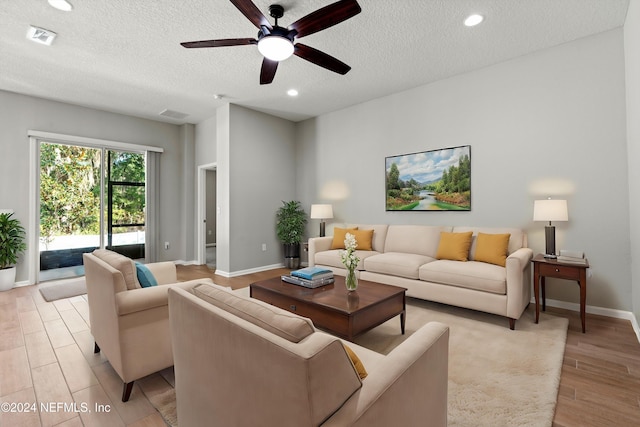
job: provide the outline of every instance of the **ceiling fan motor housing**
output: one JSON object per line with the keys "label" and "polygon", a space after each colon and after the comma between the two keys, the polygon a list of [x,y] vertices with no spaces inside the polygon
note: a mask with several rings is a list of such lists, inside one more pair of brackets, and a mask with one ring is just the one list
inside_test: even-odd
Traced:
{"label": "ceiling fan motor housing", "polygon": [[[276,4],[274,4],[269,6],[269,12],[270,16],[276,19],[282,18],[284,14],[284,7],[280,5]],[[276,24],[277,26],[277,21]]]}

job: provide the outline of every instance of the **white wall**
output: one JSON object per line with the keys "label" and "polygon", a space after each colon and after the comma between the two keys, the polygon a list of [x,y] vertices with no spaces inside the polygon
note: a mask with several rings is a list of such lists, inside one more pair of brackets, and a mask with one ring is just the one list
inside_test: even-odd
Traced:
{"label": "white wall", "polygon": [[[266,266],[283,264],[282,246],[277,239],[275,229],[275,215],[282,202],[295,199],[295,123],[286,120],[238,106],[232,105],[230,109],[229,124],[229,202],[230,210],[229,227],[230,233],[229,250],[230,256],[228,272],[236,272]],[[220,167],[218,173],[218,181],[222,180]],[[267,247],[267,251],[262,251],[263,242]]]}
{"label": "white wall", "polygon": [[[473,72],[327,114],[299,123],[296,135],[298,144],[297,196],[306,206],[319,201],[334,203],[335,222],[440,224],[520,227],[528,230],[531,248],[538,252],[544,251],[544,224],[532,222],[533,200],[550,196],[568,199],[569,222],[557,224],[557,247],[585,251],[592,266],[593,277],[589,279],[587,304],[626,310],[631,310],[629,219],[626,145],[623,33],[618,29]],[[459,145],[471,145],[472,175],[472,212],[385,212],[384,157]],[[548,298],[578,302],[578,287],[568,282],[549,279]],[[308,229],[309,235],[317,235],[317,223],[313,222]]]}
{"label": "white wall", "polygon": [[[169,241],[173,244],[169,251],[159,250],[160,260],[184,259],[185,254],[180,248],[184,248],[184,238],[178,225],[185,221],[176,199],[184,192],[183,177],[181,130],[180,126],[127,116],[8,92],[0,91],[0,208],[10,208],[15,211],[15,215],[28,229],[29,199],[29,145],[27,130],[33,130],[161,147],[165,149],[161,157],[160,169],[161,183],[159,238],[160,242]],[[17,282],[28,280],[28,271],[26,262],[22,262],[18,265]],[[38,248],[29,248],[22,260],[29,259],[31,251]],[[28,239],[32,239],[36,230],[27,229]]]}
{"label": "white wall", "polygon": [[214,116],[197,124],[195,128],[195,160],[196,166],[211,164],[216,162],[216,143],[217,121],[217,116]]}
{"label": "white wall", "polygon": [[[631,259],[636,260],[640,259],[640,166],[640,113],[640,0],[631,0],[630,2],[624,29],[626,77],[627,138],[629,185],[630,217]],[[637,318],[640,322],[640,263],[636,262],[631,265],[633,310]]]}

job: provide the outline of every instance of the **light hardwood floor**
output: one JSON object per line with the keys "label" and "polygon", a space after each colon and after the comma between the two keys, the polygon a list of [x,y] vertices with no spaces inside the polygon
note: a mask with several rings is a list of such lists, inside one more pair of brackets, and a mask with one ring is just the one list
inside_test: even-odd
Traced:
{"label": "light hardwood floor", "polygon": [[[126,403],[119,401],[123,384],[102,355],[93,353],[93,341],[89,328],[88,304],[85,295],[48,303],[43,300],[36,286],[27,286],[0,293],[0,402],[34,405],[44,402],[50,404],[48,412],[7,413],[0,410],[0,426],[133,426],[140,427],[165,426],[164,421],[147,397],[164,391],[173,385],[173,372],[169,369],[136,382],[130,401]],[[558,427],[581,426],[640,426],[640,346],[629,322],[595,315],[587,315],[587,334],[581,334],[579,313],[548,307],[548,313],[569,318],[570,323],[554,424]],[[238,289],[258,280],[286,273],[285,269],[273,270],[229,279],[215,275],[205,266],[177,266],[180,280],[211,276],[216,283]],[[76,403],[78,412],[69,410],[55,405]],[[92,412],[82,412],[84,403]],[[95,412],[96,405],[101,405],[102,412]]]}

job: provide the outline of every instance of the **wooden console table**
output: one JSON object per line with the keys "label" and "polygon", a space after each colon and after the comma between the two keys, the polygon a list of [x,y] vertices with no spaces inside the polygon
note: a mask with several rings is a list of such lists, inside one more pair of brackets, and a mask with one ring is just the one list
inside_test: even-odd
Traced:
{"label": "wooden console table", "polygon": [[542,289],[542,308],[544,312],[546,308],[545,283],[545,278],[548,277],[577,281],[580,288],[580,313],[582,325],[582,333],[586,332],[585,323],[586,289],[587,290],[586,271],[590,263],[585,259],[585,264],[565,263],[552,259],[544,258],[544,254],[537,254],[532,260],[534,267],[534,286],[535,308],[535,323],[538,323],[540,307],[539,303],[540,286]]}

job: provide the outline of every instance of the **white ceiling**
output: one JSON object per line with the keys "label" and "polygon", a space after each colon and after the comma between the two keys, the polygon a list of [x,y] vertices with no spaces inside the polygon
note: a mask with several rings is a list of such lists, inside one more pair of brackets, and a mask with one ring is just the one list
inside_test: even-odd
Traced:
{"label": "white ceiling", "polygon": [[[70,0],[75,10],[64,12],[51,8],[45,0],[0,0],[0,89],[64,102],[173,123],[197,123],[214,115],[217,108],[227,101],[297,121],[497,63],[542,49],[622,26],[630,0],[358,0],[363,11],[350,20],[299,40],[349,64],[353,69],[343,77],[294,56],[281,63],[272,85],[258,85],[262,58],[254,45],[205,49],[184,49],[179,42],[208,39],[256,37],[257,30],[228,0]],[[285,26],[334,0],[253,0],[267,17],[269,4],[277,3],[285,6],[285,15],[278,23]],[[31,42],[25,37],[30,24],[56,32],[58,36],[50,47]],[[467,28],[461,23],[470,12],[485,15],[485,21],[477,27]],[[189,114],[183,121],[165,118],[158,114],[167,109]],[[285,95],[289,88],[295,88],[301,93],[296,99]],[[221,100],[214,99],[215,94],[224,95]]]}

